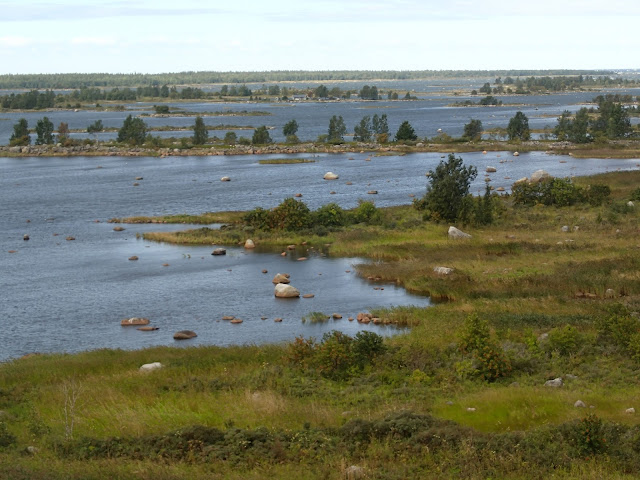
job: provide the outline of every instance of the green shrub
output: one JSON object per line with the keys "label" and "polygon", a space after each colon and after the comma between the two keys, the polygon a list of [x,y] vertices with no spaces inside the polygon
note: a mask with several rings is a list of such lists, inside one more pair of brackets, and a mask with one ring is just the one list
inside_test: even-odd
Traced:
{"label": "green shrub", "polygon": [[470,353],[483,348],[490,341],[490,331],[488,323],[486,320],[480,319],[478,315],[474,313],[466,317],[464,324],[459,334],[459,340],[458,345],[461,351],[466,353]]}
{"label": "green shrub", "polygon": [[298,367],[303,369],[309,367],[316,349],[315,341],[311,338],[307,339],[301,336],[295,338],[295,340],[287,346],[286,358],[289,364],[295,367]]}
{"label": "green shrub", "polygon": [[351,212],[352,218],[354,223],[379,224],[381,221],[381,213],[372,201],[368,201],[358,200],[358,206]]}
{"label": "green shrub", "polygon": [[603,204],[609,197],[611,193],[611,188],[607,185],[596,184],[594,185],[589,185],[585,190],[585,194],[586,200],[590,205],[595,206],[599,206]]}
{"label": "green shrub", "polygon": [[330,203],[323,206],[314,211],[312,217],[314,225],[318,225],[326,227],[337,227],[346,225],[348,218],[343,209],[337,203]]}
{"label": "green shrub", "polygon": [[630,200],[635,201],[640,201],[640,187],[638,187],[631,193]]}
{"label": "green shrub", "polygon": [[320,373],[324,376],[334,379],[343,379],[347,377],[350,369],[354,363],[352,348],[353,338],[339,331],[334,330],[323,335],[322,340],[316,350],[315,363]]}
{"label": "green shrub", "polygon": [[476,368],[479,374],[484,380],[491,382],[499,378],[508,376],[512,369],[510,360],[507,357],[501,347],[490,341],[475,351]]}
{"label": "green shrub", "polygon": [[9,447],[13,446],[16,442],[16,437],[8,429],[6,422],[0,420],[0,449]]}
{"label": "green shrub", "polygon": [[355,335],[352,348],[355,362],[358,366],[363,367],[373,361],[378,356],[384,353],[386,350],[383,337],[373,332],[367,331],[361,331]]}
{"label": "green shrub", "polygon": [[269,217],[269,228],[277,230],[297,231],[309,227],[311,223],[311,214],[309,209],[305,203],[291,198],[287,198],[283,202],[270,212]]}
{"label": "green shrub", "polygon": [[583,343],[583,338],[576,328],[570,325],[566,325],[563,327],[558,327],[553,329],[549,332],[548,347],[553,351],[557,351],[560,355],[567,356],[577,352]]}
{"label": "green shrub", "polygon": [[269,220],[270,212],[260,207],[258,207],[248,212],[243,216],[243,220],[246,224],[255,228],[262,229],[267,229],[269,225]]}
{"label": "green shrub", "polygon": [[605,449],[606,442],[604,437],[602,420],[594,414],[588,414],[587,416],[581,419],[577,427],[576,445],[581,454],[587,457],[597,454],[602,453]]}

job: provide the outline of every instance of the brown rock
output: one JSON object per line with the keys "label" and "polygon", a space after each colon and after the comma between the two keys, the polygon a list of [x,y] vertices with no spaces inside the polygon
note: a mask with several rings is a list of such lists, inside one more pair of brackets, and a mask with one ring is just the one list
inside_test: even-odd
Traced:
{"label": "brown rock", "polygon": [[125,230],[125,228],[121,226],[117,226],[113,228],[113,231],[120,232]]}
{"label": "brown rock", "polygon": [[230,321],[235,319],[235,317],[233,316],[224,316],[223,315],[222,320],[226,321]]}
{"label": "brown rock", "polygon": [[310,298],[314,298],[315,295],[313,294],[305,294],[301,296],[303,297],[301,298],[306,298],[306,299]]}
{"label": "brown rock", "polygon": [[235,318],[229,322],[232,324],[241,324],[243,321],[244,320],[237,318]]}
{"label": "brown rock", "polygon": [[141,326],[143,327],[138,327],[137,330],[144,331],[154,331],[159,330],[159,327],[153,326]]}
{"label": "brown rock", "polygon": [[275,317],[274,322],[279,323],[283,321],[283,319],[281,318],[276,318]]}
{"label": "brown rock", "polygon": [[337,313],[333,313],[332,316],[332,318],[336,320],[344,318],[343,317],[343,316]]}
{"label": "brown rock", "polygon": [[173,338],[176,340],[183,340],[190,339],[198,336],[197,335],[194,331],[186,330],[182,330],[184,331],[179,331],[175,333],[174,332]]}
{"label": "brown rock", "polygon": [[307,257],[300,257],[296,260],[299,261],[306,261],[307,259]]}
{"label": "brown rock", "polygon": [[277,284],[286,284],[290,283],[290,275],[288,274],[279,273],[274,276],[272,283]]}
{"label": "brown rock", "polygon": [[74,241],[75,239],[75,237],[71,236],[66,237],[66,240],[69,241]]}
{"label": "brown rock", "polygon": [[138,256],[134,256],[136,255],[129,257],[128,260],[133,261],[137,261],[139,259]]}
{"label": "brown rock", "polygon": [[136,317],[131,317],[133,318],[129,318],[121,320],[121,326],[136,326],[147,325],[151,322],[148,318]]}

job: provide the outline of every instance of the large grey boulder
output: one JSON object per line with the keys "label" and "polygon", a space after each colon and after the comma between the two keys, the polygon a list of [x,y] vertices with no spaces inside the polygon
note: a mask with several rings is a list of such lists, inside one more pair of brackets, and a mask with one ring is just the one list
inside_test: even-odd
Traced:
{"label": "large grey boulder", "polygon": [[448,232],[448,234],[449,238],[460,239],[465,239],[472,238],[472,236],[456,228],[457,227],[450,226]]}
{"label": "large grey boulder", "polygon": [[549,380],[545,382],[544,386],[547,387],[552,387],[556,388],[564,386],[563,385],[563,381],[561,377],[559,377],[552,380]]}
{"label": "large grey boulder", "polygon": [[552,178],[552,176],[546,171],[541,169],[536,171],[532,174],[530,179],[530,183],[536,183]]}
{"label": "large grey boulder", "polygon": [[275,286],[275,297],[280,298],[296,298],[300,296],[300,293],[298,289],[292,286],[287,284],[280,283]]}

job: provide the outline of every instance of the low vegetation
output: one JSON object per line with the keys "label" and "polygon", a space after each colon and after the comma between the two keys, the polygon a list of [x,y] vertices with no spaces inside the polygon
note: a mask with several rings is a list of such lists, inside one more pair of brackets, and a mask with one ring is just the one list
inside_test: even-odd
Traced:
{"label": "low vegetation", "polygon": [[[640,172],[633,170],[558,182],[524,197],[492,195],[492,221],[484,224],[454,222],[473,238],[456,240],[447,237],[448,224],[426,219],[413,205],[381,209],[368,204],[369,219],[331,208],[311,211],[292,198],[273,210],[232,214],[228,228],[169,235],[162,240],[234,244],[248,237],[278,252],[290,243],[328,244],[331,255],[360,256],[374,261],[356,267],[361,276],[399,285],[444,301],[428,308],[406,307],[374,311],[375,317],[412,328],[387,339],[365,329],[353,336],[333,331],[320,338],[299,338],[282,345],[181,348],[158,347],[134,351],[101,350],[73,355],[37,355],[0,364],[0,477],[13,479],[84,478],[359,478],[634,478],[639,470],[637,414],[631,408],[640,409],[640,301],[639,208],[628,203],[640,199]],[[138,372],[139,365],[160,360],[164,368],[145,374]],[[312,311],[306,321],[324,321],[328,315]],[[447,275],[433,270],[441,265],[453,269]],[[560,378],[563,386],[545,386],[545,382]]]}

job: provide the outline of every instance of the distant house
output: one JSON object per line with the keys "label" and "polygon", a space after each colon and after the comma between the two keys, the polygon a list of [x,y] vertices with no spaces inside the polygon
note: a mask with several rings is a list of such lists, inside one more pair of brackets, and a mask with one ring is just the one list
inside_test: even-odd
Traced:
{"label": "distant house", "polygon": [[300,101],[308,99],[306,94],[293,94],[292,97],[293,101]]}

